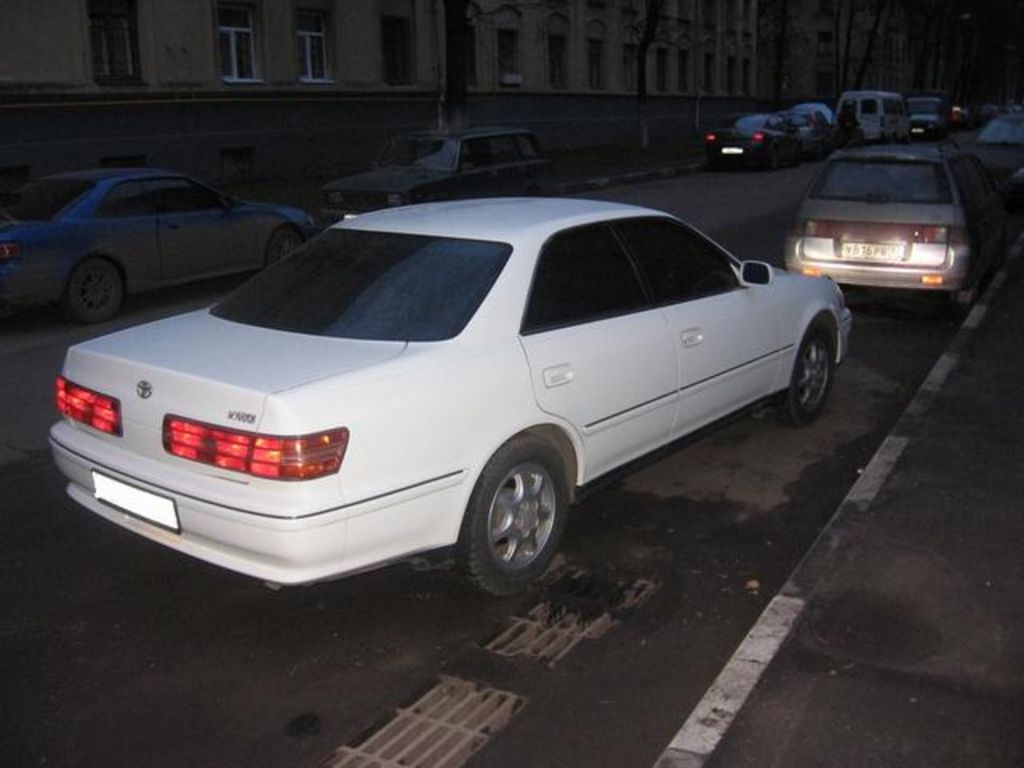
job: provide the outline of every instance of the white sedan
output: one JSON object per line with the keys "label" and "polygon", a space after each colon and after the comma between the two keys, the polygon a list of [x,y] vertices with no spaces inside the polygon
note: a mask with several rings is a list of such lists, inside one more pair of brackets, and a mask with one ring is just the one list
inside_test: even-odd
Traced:
{"label": "white sedan", "polygon": [[660,211],[598,201],[506,198],[420,205],[368,214],[334,226],[291,257],[257,275],[214,307],[125,330],[71,347],[56,386],[61,419],[50,431],[51,449],[73,499],[108,520],[189,555],[272,583],[293,584],[322,580],[454,545],[458,561],[475,584],[497,595],[520,591],[548,567],[566,522],[568,507],[580,490],[617,468],[755,403],[774,397],[790,423],[803,424],[821,413],[847,346],[851,315],[832,280],[783,273],[762,262],[740,262],[695,230]]}

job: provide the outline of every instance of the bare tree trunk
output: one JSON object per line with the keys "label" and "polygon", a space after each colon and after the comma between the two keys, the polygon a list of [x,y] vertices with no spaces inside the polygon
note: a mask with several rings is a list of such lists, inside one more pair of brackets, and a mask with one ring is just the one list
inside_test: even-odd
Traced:
{"label": "bare tree trunk", "polygon": [[664,4],[664,0],[645,0],[645,13],[639,37],[637,48],[637,108],[641,131],[641,146],[646,149],[649,145],[649,131],[644,112],[644,107],[647,101],[647,63],[649,50],[656,37],[660,21],[661,12]]}
{"label": "bare tree trunk", "polygon": [[789,45],[788,37],[789,33],[789,5],[788,0],[781,0],[779,7],[778,35],[776,39],[774,83],[773,84],[773,96],[776,103],[781,100],[784,80],[785,80],[786,56]]}
{"label": "bare tree trunk", "polygon": [[875,7],[875,14],[871,30],[863,53],[863,57],[859,66],[855,82],[855,89],[860,89],[863,85],[864,80],[873,55],[879,29],[887,4],[887,0],[877,0]]}
{"label": "bare tree trunk", "polygon": [[854,22],[856,13],[855,4],[856,0],[846,0],[846,6],[847,12],[846,16],[845,39],[841,79],[841,90],[845,90],[846,86],[849,81],[849,75]]}
{"label": "bare tree trunk", "polygon": [[466,81],[466,46],[467,0],[443,0],[445,16],[445,70],[444,93],[444,119],[447,126],[453,128],[462,128],[465,122],[465,109],[467,92]]}

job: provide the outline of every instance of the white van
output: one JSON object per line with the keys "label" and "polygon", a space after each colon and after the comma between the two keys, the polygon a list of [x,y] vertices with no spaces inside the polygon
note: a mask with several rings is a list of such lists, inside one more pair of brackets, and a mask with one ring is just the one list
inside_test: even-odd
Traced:
{"label": "white van", "polygon": [[839,99],[836,112],[837,116],[842,115],[845,105],[847,114],[854,113],[865,140],[887,142],[909,142],[910,132],[910,120],[903,97],[899,93],[873,90],[845,91]]}

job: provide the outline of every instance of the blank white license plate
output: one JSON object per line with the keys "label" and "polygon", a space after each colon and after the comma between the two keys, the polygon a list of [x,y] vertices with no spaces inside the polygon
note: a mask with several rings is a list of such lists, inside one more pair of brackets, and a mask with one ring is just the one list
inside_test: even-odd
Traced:
{"label": "blank white license plate", "polygon": [[845,258],[865,261],[888,262],[897,262],[903,260],[905,253],[905,244],[901,243],[878,244],[864,243],[842,243],[841,256]]}
{"label": "blank white license plate", "polygon": [[128,513],[179,533],[180,528],[174,500],[135,487],[93,471],[92,474],[95,491],[95,497]]}
{"label": "blank white license plate", "polygon": [[733,155],[741,155],[744,153],[744,149],[739,147],[724,147],[720,150],[722,154]]}

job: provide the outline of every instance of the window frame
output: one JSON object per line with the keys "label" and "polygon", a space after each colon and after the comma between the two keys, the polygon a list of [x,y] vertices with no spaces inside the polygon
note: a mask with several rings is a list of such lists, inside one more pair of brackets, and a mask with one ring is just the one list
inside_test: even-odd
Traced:
{"label": "window frame", "polygon": [[[251,5],[225,3],[216,5],[217,25],[218,53],[220,57],[220,76],[222,82],[231,84],[262,83],[258,64],[256,11]],[[249,37],[249,66],[251,70],[251,76],[239,76],[238,71],[238,41],[242,33],[247,33]],[[226,11],[242,12],[247,15],[248,27],[235,26],[222,23],[220,15]],[[230,57],[230,74],[226,73],[220,42],[226,34],[229,41]]]}
{"label": "window frame", "polygon": [[[519,335],[525,337],[560,330],[579,327],[585,325],[649,311],[656,308],[653,297],[645,278],[634,257],[614,228],[615,219],[588,223],[562,229],[548,237],[538,250],[538,255],[534,263],[529,287],[523,307],[519,327]],[[633,308],[595,314],[582,319],[534,325],[530,323],[529,314],[536,289],[538,276],[544,257],[552,243],[558,238],[571,235],[579,231],[604,229],[617,248],[633,275],[643,297],[643,304]]]}
{"label": "window frame", "polygon": [[[105,12],[104,4],[90,0],[87,7],[89,24],[90,66],[93,81],[100,85],[137,84],[142,81],[139,47],[138,20],[138,8],[136,0],[123,0],[124,14]],[[115,72],[111,55],[111,34],[121,35],[127,66],[125,72]],[[104,63],[105,72],[98,72],[96,66],[98,53],[102,54],[101,58]],[[97,32],[102,36],[103,45],[97,50],[96,41]]]}
{"label": "window frame", "polygon": [[[390,13],[381,13],[380,18],[382,81],[388,86],[408,86],[416,83],[415,33],[413,19],[406,15]],[[400,26],[402,31],[401,39],[390,42],[397,43],[399,47],[392,49],[388,46],[389,36],[387,32],[389,28],[397,30]],[[396,67],[395,72],[390,72],[392,64]],[[399,54],[394,56],[388,54]]]}
{"label": "window frame", "polygon": [[[298,79],[301,83],[330,83],[334,80],[331,75],[329,49],[328,33],[330,17],[328,13],[319,9],[303,8],[297,8],[294,15],[297,44],[302,66]],[[320,59],[323,75],[318,77],[313,74],[314,42],[318,38],[320,45]],[[300,17],[307,17],[317,20],[320,27],[319,31],[302,30],[299,23]]]}

